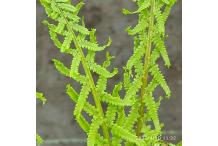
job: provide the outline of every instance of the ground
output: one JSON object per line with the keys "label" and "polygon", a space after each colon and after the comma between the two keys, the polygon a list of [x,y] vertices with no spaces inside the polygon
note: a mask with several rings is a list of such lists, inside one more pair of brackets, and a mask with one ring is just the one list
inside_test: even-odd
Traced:
{"label": "ground", "polygon": [[[69,65],[71,60],[70,56],[65,56],[59,53],[49,38],[47,28],[42,25],[41,21],[46,18],[44,10],[37,0],[37,54],[37,90],[44,93],[48,100],[45,106],[42,108],[40,104],[37,104],[37,132],[41,134],[44,139],[61,139],[86,138],[86,136],[71,115],[75,105],[65,93],[65,87],[67,83],[71,83],[79,90],[79,85],[64,77],[56,71],[50,59],[57,58]],[[136,24],[137,16],[124,16],[121,12],[122,8],[135,9],[134,4],[129,0],[85,0],[86,4],[81,13],[81,14],[85,16],[85,20],[87,27],[91,28],[95,27],[97,30],[97,38],[100,43],[105,43],[109,35],[113,41],[112,46],[107,50],[116,57],[112,65],[118,68],[123,67],[132,52],[133,42],[132,38],[124,31],[126,26]],[[177,141],[181,140],[182,118],[182,56],[182,50],[181,29],[182,22],[181,18],[182,12],[181,8],[182,4],[181,0],[179,0],[173,8],[170,16],[167,22],[166,28],[166,32],[169,36],[166,42],[166,45],[168,50],[172,65],[170,69],[161,68],[167,78],[167,80],[172,91],[172,95],[170,99],[162,102],[160,110],[160,118],[163,123],[165,123],[165,130],[169,131],[168,135],[177,135]],[[109,82],[109,89],[110,91],[113,84],[123,78],[119,75]],[[57,146],[82,146],[86,144],[59,144]],[[104,58],[105,57],[100,53],[96,59],[101,63]],[[162,91],[158,90],[157,89],[156,94]],[[159,64],[164,64],[161,60]],[[121,75],[122,70],[119,70]]]}

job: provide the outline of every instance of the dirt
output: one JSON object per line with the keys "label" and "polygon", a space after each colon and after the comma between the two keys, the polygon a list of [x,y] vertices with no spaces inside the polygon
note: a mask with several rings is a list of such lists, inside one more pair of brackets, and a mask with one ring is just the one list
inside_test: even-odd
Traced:
{"label": "dirt", "polygon": [[[70,65],[71,57],[63,55],[56,49],[49,37],[47,28],[42,25],[41,21],[46,18],[44,10],[37,0],[37,78],[37,90],[44,93],[48,100],[47,104],[42,108],[41,104],[37,104],[37,132],[41,134],[44,139],[59,139],[86,138],[86,136],[73,118],[72,113],[75,105],[65,93],[65,87],[67,83],[71,83],[77,89],[81,88],[75,83],[58,73],[55,69],[50,59],[56,58],[61,60],[68,65]],[[136,8],[130,0],[86,0],[86,4],[81,13],[81,14],[85,16],[85,21],[89,29],[95,27],[97,30],[97,38],[100,43],[106,43],[109,35],[113,41],[113,43],[111,47],[107,49],[110,53],[116,57],[112,65],[115,67],[120,68],[125,65],[132,52],[133,44],[132,38],[124,31],[127,26],[130,25],[136,24],[137,16],[124,16],[121,12],[122,8],[132,9],[132,10]],[[176,142],[177,141],[181,140],[182,118],[182,38],[182,26],[182,17],[181,0],[179,0],[173,8],[166,25],[166,32],[169,36],[166,43],[171,61],[172,67],[168,69],[161,67],[172,91],[172,95],[170,99],[162,102],[160,110],[160,118],[163,123],[165,123],[165,130],[175,132],[172,134],[177,136]],[[120,74],[110,81],[108,86],[110,91],[113,84],[121,79],[122,70],[120,69]],[[96,59],[100,62],[104,61],[104,56],[100,53]],[[70,146],[82,146],[86,144],[67,144]],[[62,143],[57,146],[68,146]],[[155,94],[157,94],[162,91],[158,89]],[[159,64],[164,64],[161,60]]]}

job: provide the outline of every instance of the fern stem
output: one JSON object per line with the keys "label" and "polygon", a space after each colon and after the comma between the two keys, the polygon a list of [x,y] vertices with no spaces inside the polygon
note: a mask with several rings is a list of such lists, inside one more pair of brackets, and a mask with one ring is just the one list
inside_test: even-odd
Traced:
{"label": "fern stem", "polygon": [[[79,52],[82,57],[82,59],[81,57],[82,63],[85,73],[88,77],[92,92],[94,101],[97,108],[99,112],[100,116],[104,118],[104,114],[103,109],[101,103],[99,99],[99,96],[96,90],[96,87],[92,76],[91,73],[90,68],[89,70],[88,65],[84,54],[81,47],[80,47],[78,42],[76,38],[76,36],[74,32],[71,28],[68,21],[64,15],[64,14],[57,6],[58,10],[62,16],[65,20],[67,28],[70,32],[72,34],[73,40],[74,43],[76,48]],[[106,123],[103,123],[102,126],[103,133],[104,137],[108,140],[109,146],[111,146],[110,139],[109,131],[108,130],[108,126],[107,128]],[[54,3],[56,2],[54,1],[53,1]]]}
{"label": "fern stem", "polygon": [[146,52],[144,60],[144,74],[142,78],[142,85],[140,97],[140,107],[139,112],[140,118],[139,116],[137,124],[136,135],[139,137],[141,137],[141,130],[144,123],[144,110],[145,106],[144,99],[147,93],[146,92],[146,88],[148,81],[148,77],[149,65],[151,52],[152,46],[152,39],[154,23],[154,14],[155,4],[155,0],[151,0],[150,17],[149,22],[148,35],[146,47]]}

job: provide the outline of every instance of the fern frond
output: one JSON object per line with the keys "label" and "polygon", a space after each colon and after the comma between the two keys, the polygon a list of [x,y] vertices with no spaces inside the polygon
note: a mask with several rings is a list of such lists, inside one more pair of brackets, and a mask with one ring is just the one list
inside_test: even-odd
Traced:
{"label": "fern frond", "polygon": [[127,14],[133,14],[142,12],[144,10],[150,6],[150,0],[144,0],[146,1],[141,1],[139,7],[139,9],[133,12],[130,11],[126,9],[123,9],[123,12],[122,10],[123,14],[129,15]]}
{"label": "fern frond", "polygon": [[[108,78],[110,77],[106,77],[105,74],[99,74],[99,77],[96,87],[98,91],[105,91],[107,86],[107,78]],[[115,57],[111,56],[110,55],[108,51],[106,54],[106,59],[103,63],[102,67],[106,69],[110,66],[111,60],[112,59]],[[114,72],[115,74],[117,71],[119,70],[115,69]],[[112,74],[111,78],[113,76],[116,74],[112,75],[114,74],[113,73],[109,73]],[[107,69],[106,71],[108,72]]]}
{"label": "fern frond", "polygon": [[87,133],[89,132],[90,125],[85,118],[81,115],[77,118],[76,119],[77,121],[80,126],[83,130],[84,131]]}
{"label": "fern frond", "polygon": [[116,116],[115,118],[116,115],[117,107],[112,105],[108,105],[105,117],[106,117],[106,119],[109,124],[113,124],[115,120]]}
{"label": "fern frond", "polygon": [[36,138],[37,146],[41,146],[39,145],[43,144],[44,141],[39,134],[36,134]]}
{"label": "fern frond", "polygon": [[149,115],[152,119],[153,120],[156,131],[159,131],[160,133],[161,127],[160,129],[160,124],[158,116],[158,110],[156,102],[154,100],[153,96],[147,95],[149,96],[146,96],[145,100],[145,104],[148,110],[149,114]]}
{"label": "fern frond", "polygon": [[125,126],[125,129],[129,130],[129,131],[133,128],[134,124],[137,120],[139,116],[138,109],[139,111],[139,102],[134,102],[136,103],[132,106],[131,110],[128,115],[123,125],[124,128]]}
{"label": "fern frond", "polygon": [[139,139],[138,137],[127,130],[121,127],[116,124],[113,124],[112,129],[113,133],[118,136],[129,142],[135,143],[137,146],[146,146],[146,145],[143,140]]}
{"label": "fern frond", "polygon": [[127,69],[131,70],[132,66],[136,65],[141,59],[144,55],[145,54],[144,43],[142,42],[141,41],[138,47],[134,49],[134,53],[133,54],[128,61],[126,66],[127,68]]}
{"label": "fern frond", "polygon": [[155,80],[159,83],[165,92],[166,93],[166,97],[170,97],[171,93],[171,92],[166,82],[164,77],[160,71],[158,65],[155,65],[151,67],[149,71],[150,71],[150,72],[153,76]]}
{"label": "fern frond", "polygon": [[103,122],[103,119],[102,118],[98,116],[94,116],[92,120],[92,123],[91,123],[88,135],[87,142],[87,146],[95,146],[96,141],[96,137],[98,134],[98,130],[100,126]]}
{"label": "fern frond", "polygon": [[103,67],[95,63],[91,63],[90,61],[89,66],[90,70],[94,71],[94,72],[107,78],[111,78],[112,77],[119,72],[118,71],[116,68],[115,68],[113,72],[111,73],[108,71],[106,71],[108,70]]}
{"label": "fern frond", "polygon": [[81,61],[81,57],[80,53],[76,50],[75,50],[73,55],[74,57],[72,60],[71,64],[70,75],[71,76],[73,76],[74,73],[78,73],[79,67]]}
{"label": "fern frond", "polygon": [[130,71],[125,68],[127,67],[123,68],[125,69],[124,76],[124,86],[125,90],[129,90],[129,89],[131,85],[130,79],[131,75]]}
{"label": "fern frond", "polygon": [[83,109],[86,102],[86,100],[88,97],[88,95],[91,90],[90,86],[88,84],[84,84],[86,85],[83,85],[81,91],[79,95],[78,100],[75,107],[74,114],[76,117],[80,116],[82,109]]}
{"label": "fern frond", "polygon": [[119,84],[118,82],[117,86],[116,84],[112,92],[112,95],[115,97],[119,97],[119,92],[122,88],[123,85],[121,81]]}
{"label": "fern frond", "polygon": [[53,61],[56,69],[65,76],[69,77],[70,75],[70,69],[67,68],[63,63],[56,59],[51,60]]}
{"label": "fern frond", "polygon": [[155,17],[157,21],[158,30],[160,33],[161,34],[165,34],[165,20],[162,14],[160,9],[157,9],[155,12]]}
{"label": "fern frond", "polygon": [[163,0],[161,1],[167,4],[171,3],[170,2],[170,0]]}
{"label": "fern frond", "polygon": [[[70,84],[69,83],[66,87],[66,92],[75,103],[79,102],[78,101],[79,96],[77,92],[72,88]],[[89,116],[92,116],[96,114],[97,112],[96,108],[92,105],[87,102],[85,102],[83,110],[88,113]]]}
{"label": "fern frond", "polygon": [[118,97],[114,97],[111,95],[105,92],[103,92],[99,95],[101,95],[101,99],[99,99],[103,102],[116,106],[122,106],[120,107],[127,106],[131,106],[134,102],[130,100],[123,100]]}
{"label": "fern frond", "polygon": [[165,63],[165,66],[169,68],[171,64],[170,65],[170,60],[167,53],[166,48],[164,44],[164,41],[159,38],[160,37],[155,37],[154,39],[154,43],[155,45],[158,49]]}
{"label": "fern frond", "polygon": [[127,31],[129,35],[136,35],[136,34],[141,32],[145,30],[147,26],[147,22],[146,19],[143,19],[140,21],[139,22],[135,27],[131,29],[130,27],[127,27],[126,31]]}
{"label": "fern frond", "polygon": [[61,48],[61,52],[64,52],[70,48],[72,40],[73,40],[72,33],[70,32],[69,31],[66,35],[66,36],[63,43],[62,44]]}
{"label": "fern frond", "polygon": [[140,76],[137,76],[131,84],[131,85],[127,91],[125,96],[125,100],[136,100],[134,98],[136,94],[139,90],[140,89],[142,84],[142,80]]}
{"label": "fern frond", "polygon": [[159,84],[154,78],[153,78],[149,84],[147,85],[146,90],[147,92],[151,94],[152,93],[153,93],[155,89]]}
{"label": "fern frond", "polygon": [[[63,10],[68,11],[73,13],[73,12],[76,12],[77,10],[76,7],[74,7],[73,5],[67,3],[57,3],[57,6]],[[56,1],[57,2],[57,1]],[[53,4],[53,3],[52,4]],[[51,6],[52,6],[52,5]],[[55,8],[55,7],[54,7]],[[54,10],[55,10],[55,9]],[[58,11],[57,12],[58,12]]]}
{"label": "fern frond", "polygon": [[43,93],[39,92],[36,92],[36,98],[40,100],[43,104],[44,105],[45,104],[47,100],[45,96],[44,97]]}
{"label": "fern frond", "polygon": [[88,29],[80,25],[76,24],[72,24],[72,26],[73,30],[74,30],[81,33],[85,35],[89,35],[90,33]]}
{"label": "fern frond", "polygon": [[151,57],[150,61],[151,59],[151,64],[155,64],[159,57],[160,57],[160,53],[158,48],[156,46],[152,51],[151,55],[150,59]]}
{"label": "fern frond", "polygon": [[111,45],[111,40],[110,37],[107,44],[103,46],[99,46],[98,44],[90,42],[91,41],[83,40],[78,40],[78,42],[80,46],[80,47],[85,48],[92,51],[101,51],[105,49],[107,47]]}

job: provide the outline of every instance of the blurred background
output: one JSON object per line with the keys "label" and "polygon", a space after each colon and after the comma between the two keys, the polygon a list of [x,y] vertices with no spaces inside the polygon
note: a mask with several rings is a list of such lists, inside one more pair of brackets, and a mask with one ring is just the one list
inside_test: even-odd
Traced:
{"label": "blurred background", "polygon": [[[65,93],[65,87],[67,83],[70,83],[77,89],[81,88],[76,83],[63,76],[59,73],[55,69],[51,59],[56,58],[62,60],[66,65],[70,65],[71,60],[71,56],[66,56],[60,53],[53,44],[49,37],[47,27],[43,26],[41,21],[47,18],[43,9],[38,0],[36,1],[37,19],[36,48],[37,62],[36,66],[37,70],[36,78],[37,84],[37,91],[43,92],[48,100],[44,107],[37,103],[37,131],[47,142],[42,146],[47,146],[51,145],[58,146],[85,146],[84,140],[86,139],[86,136],[77,124],[72,115],[75,104],[71,102],[69,98]],[[110,90],[116,82],[122,79],[122,67],[125,65],[133,50],[133,39],[124,31],[127,26],[136,24],[137,20],[136,15],[124,16],[121,12],[122,8],[126,8],[132,10],[136,9],[135,5],[129,0],[85,0],[86,4],[80,14],[85,16],[85,23],[88,28],[97,28],[97,38],[100,44],[106,43],[109,35],[114,43],[106,50],[116,57],[112,62],[112,66],[115,67],[120,68],[120,75],[118,75],[108,82],[108,89]],[[172,91],[172,97],[168,100],[163,100],[159,112],[161,122],[165,123],[164,130],[168,132],[164,135],[176,136],[176,141],[170,141],[173,143],[180,141],[182,138],[181,129],[182,131],[182,38],[182,0],[177,0],[176,4],[173,8],[167,22],[166,28],[166,32],[169,36],[166,42],[166,45],[168,50],[172,65],[170,69],[163,68],[163,61],[160,59],[161,68]],[[96,58],[97,62],[101,62],[106,58],[101,52]],[[155,94],[162,93],[161,89],[157,89]],[[73,0],[73,2],[77,2],[80,0]]]}

